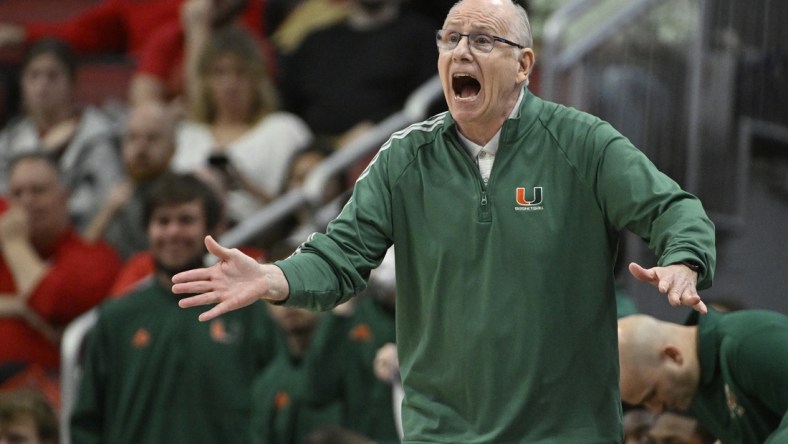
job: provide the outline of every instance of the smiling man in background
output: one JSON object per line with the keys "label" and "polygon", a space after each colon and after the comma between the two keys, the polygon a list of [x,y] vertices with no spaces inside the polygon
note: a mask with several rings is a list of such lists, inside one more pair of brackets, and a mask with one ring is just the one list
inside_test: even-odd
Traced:
{"label": "smiling man in background", "polygon": [[155,264],[155,273],[124,296],[101,305],[97,323],[88,339],[83,378],[79,388],[79,398],[71,419],[71,441],[80,444],[99,443],[193,443],[248,443],[251,404],[250,389],[254,377],[273,358],[275,343],[273,324],[261,302],[248,309],[204,324],[193,323],[193,317],[178,308],[178,295],[172,294],[170,279],[175,273],[202,264],[206,249],[202,241],[208,233],[214,233],[221,218],[221,207],[215,192],[194,176],[165,173],[151,185],[143,213],[151,251]]}

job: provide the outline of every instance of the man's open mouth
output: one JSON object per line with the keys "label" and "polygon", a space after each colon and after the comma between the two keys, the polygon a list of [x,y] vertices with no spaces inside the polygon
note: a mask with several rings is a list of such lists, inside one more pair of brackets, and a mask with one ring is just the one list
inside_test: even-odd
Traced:
{"label": "man's open mouth", "polygon": [[469,74],[461,73],[452,75],[452,87],[456,98],[464,99],[475,97],[480,92],[481,86],[477,80]]}

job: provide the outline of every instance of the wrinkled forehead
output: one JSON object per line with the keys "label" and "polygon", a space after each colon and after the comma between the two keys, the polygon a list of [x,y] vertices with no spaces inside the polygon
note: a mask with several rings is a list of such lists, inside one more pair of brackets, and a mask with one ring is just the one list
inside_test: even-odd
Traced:
{"label": "wrinkled forehead", "polygon": [[504,34],[509,31],[512,26],[510,18],[514,14],[514,10],[509,0],[465,0],[454,7],[448,14],[444,23],[444,29],[449,29],[465,31],[471,31],[498,34]]}

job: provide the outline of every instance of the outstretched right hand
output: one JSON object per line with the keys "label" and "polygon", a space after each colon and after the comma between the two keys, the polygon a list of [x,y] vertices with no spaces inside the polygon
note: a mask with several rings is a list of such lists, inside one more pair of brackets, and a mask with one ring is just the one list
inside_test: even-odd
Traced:
{"label": "outstretched right hand", "polygon": [[218,244],[211,236],[206,236],[205,243],[208,251],[220,260],[210,267],[184,271],[172,277],[173,284],[172,291],[177,294],[192,294],[196,295],[179,300],[179,306],[183,308],[213,304],[218,304],[198,317],[200,321],[207,321],[215,318],[226,312],[248,306],[260,299],[270,302],[280,302],[286,300],[289,294],[289,286],[282,270],[274,265],[268,264],[260,264],[253,259],[236,249],[228,249]]}

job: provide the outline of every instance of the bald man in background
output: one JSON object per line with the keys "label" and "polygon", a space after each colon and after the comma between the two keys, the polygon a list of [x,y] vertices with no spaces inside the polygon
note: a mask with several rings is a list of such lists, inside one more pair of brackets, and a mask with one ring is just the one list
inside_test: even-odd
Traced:
{"label": "bald man in background", "polygon": [[620,384],[622,400],[628,404],[644,406],[655,414],[668,410],[688,411],[697,418],[700,424],[725,443],[762,444],[788,443],[788,316],[765,310],[744,310],[723,314],[710,308],[707,315],[701,316],[695,311],[684,325],[662,321],[646,315],[632,315],[619,320]]}

